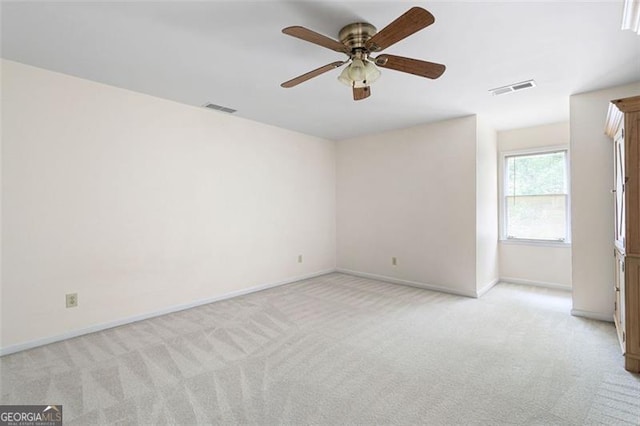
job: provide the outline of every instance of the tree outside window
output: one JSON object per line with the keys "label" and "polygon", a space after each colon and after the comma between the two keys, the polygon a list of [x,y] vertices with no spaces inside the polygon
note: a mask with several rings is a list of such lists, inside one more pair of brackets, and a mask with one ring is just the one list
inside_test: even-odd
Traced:
{"label": "tree outside window", "polygon": [[531,153],[519,155],[505,155],[504,160],[504,236],[508,239],[542,240],[549,241],[568,241],[568,210],[569,206],[567,168],[567,150],[558,151]]}

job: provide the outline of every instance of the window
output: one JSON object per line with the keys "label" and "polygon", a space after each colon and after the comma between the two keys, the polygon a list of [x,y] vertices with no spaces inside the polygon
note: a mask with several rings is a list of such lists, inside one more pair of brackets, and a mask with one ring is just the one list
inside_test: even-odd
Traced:
{"label": "window", "polygon": [[508,240],[528,240],[554,242],[569,242],[568,152],[566,148],[548,148],[542,150],[523,152],[503,153],[502,170],[503,183],[502,188],[502,238]]}

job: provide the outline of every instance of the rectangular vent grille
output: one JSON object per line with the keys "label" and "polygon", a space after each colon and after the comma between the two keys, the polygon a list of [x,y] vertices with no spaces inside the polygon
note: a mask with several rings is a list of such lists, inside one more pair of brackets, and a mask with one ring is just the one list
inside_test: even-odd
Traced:
{"label": "rectangular vent grille", "polygon": [[535,80],[529,80],[521,82],[515,83],[509,85],[500,87],[489,90],[490,93],[495,96],[504,94],[511,93],[522,90],[535,87],[536,85]]}
{"label": "rectangular vent grille", "polygon": [[211,103],[206,103],[203,107],[207,108],[228,113],[235,113],[237,110],[230,108],[218,105]]}

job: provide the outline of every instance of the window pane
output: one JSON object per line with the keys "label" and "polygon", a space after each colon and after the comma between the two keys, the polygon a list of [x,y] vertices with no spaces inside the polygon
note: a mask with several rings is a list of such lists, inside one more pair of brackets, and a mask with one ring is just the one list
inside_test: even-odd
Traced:
{"label": "window pane", "polygon": [[565,151],[549,153],[507,157],[506,171],[507,179],[507,195],[567,194]]}
{"label": "window pane", "polygon": [[535,239],[554,240],[564,240],[566,235],[566,217],[567,195],[541,195],[539,196],[510,196],[506,197],[506,204],[507,238]]}

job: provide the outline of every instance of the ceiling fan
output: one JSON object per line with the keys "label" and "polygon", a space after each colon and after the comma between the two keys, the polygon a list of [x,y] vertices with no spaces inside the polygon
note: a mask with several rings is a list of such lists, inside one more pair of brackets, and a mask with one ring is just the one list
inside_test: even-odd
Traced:
{"label": "ceiling fan", "polygon": [[282,29],[283,33],[347,55],[348,59],[344,61],[336,61],[301,75],[281,84],[285,88],[290,88],[345,64],[349,64],[341,73],[338,80],[352,87],[354,100],[363,100],[371,95],[370,84],[377,80],[381,73],[376,66],[412,74],[432,79],[440,77],[446,69],[445,65],[405,57],[383,54],[374,58],[371,54],[385,49],[435,22],[433,15],[425,9],[418,7],[413,7],[377,33],[375,27],[368,23],[359,22],[350,24],[342,28],[339,33],[338,41],[300,26],[293,26]]}

